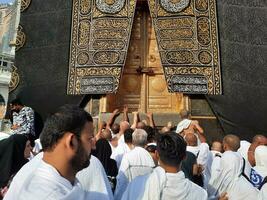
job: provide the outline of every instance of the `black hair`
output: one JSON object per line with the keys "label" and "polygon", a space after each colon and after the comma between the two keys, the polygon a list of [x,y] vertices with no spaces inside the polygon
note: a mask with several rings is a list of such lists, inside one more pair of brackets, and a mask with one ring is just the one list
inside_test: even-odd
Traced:
{"label": "black hair", "polygon": [[23,105],[20,99],[18,98],[15,99],[10,102],[12,105],[19,105],[23,106]]}
{"label": "black hair", "polygon": [[185,158],[186,152],[186,143],[183,138],[183,137],[176,133],[172,132],[167,132],[165,133],[160,135],[157,139],[157,150],[159,154],[160,159],[164,164],[169,165],[174,167],[178,167],[183,159]]}
{"label": "black hair", "polygon": [[152,126],[147,126],[147,125],[142,129],[146,131],[148,135],[147,138],[147,142],[149,143],[154,142],[156,133],[154,128],[150,127]]}
{"label": "black hair", "polygon": [[134,131],[133,129],[129,128],[130,129],[126,129],[124,133],[124,137],[125,143],[132,143],[132,135]]}
{"label": "black hair", "polygon": [[46,121],[43,129],[40,135],[40,140],[44,151],[47,151],[52,150],[59,140],[63,137],[66,132],[70,132],[74,134],[79,140],[81,132],[85,126],[86,122],[93,122],[93,120],[90,114],[85,111],[81,108],[75,105],[65,105],[61,107],[57,110],[59,111],[49,117]]}
{"label": "black hair", "polygon": [[145,148],[148,152],[153,153],[155,153],[156,149],[157,151],[157,146],[152,144],[150,145],[149,145]]}

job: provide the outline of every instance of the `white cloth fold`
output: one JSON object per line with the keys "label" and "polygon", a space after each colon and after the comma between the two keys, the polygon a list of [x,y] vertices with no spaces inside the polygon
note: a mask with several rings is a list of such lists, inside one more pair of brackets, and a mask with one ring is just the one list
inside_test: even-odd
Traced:
{"label": "white cloth fold", "polygon": [[166,173],[163,168],[159,167],[155,168],[152,173],[144,176],[140,176],[133,180],[129,185],[123,196],[122,200],[192,200],[199,199],[203,200],[207,199],[207,195],[206,191],[192,182],[185,178],[184,173],[181,171],[177,173]]}
{"label": "white cloth fold", "polygon": [[121,164],[117,177],[117,185],[115,190],[114,199],[116,200],[120,200],[122,196],[123,193],[127,187],[127,186],[134,178],[138,176],[143,175],[150,173],[153,169],[155,165],[153,160],[151,156],[144,148],[140,147],[135,147],[134,149],[127,153],[123,156]]}
{"label": "white cloth fold", "polygon": [[255,150],[255,156],[256,166],[254,168],[263,178],[267,176],[267,146],[259,145],[261,146],[258,146]]}
{"label": "white cloth fold", "polygon": [[251,143],[245,140],[241,140],[240,143],[240,149],[239,147],[238,152],[243,156],[241,157],[245,158],[246,161],[248,161],[248,150],[251,144]]}
{"label": "white cloth fold", "polygon": [[242,171],[243,164],[243,160],[241,156],[238,152],[226,151],[222,156],[220,166],[221,164],[221,169],[219,173],[218,178],[213,182],[212,186],[218,193],[220,196],[223,192],[227,192],[228,198],[230,200],[248,200],[255,199],[255,198],[258,194],[258,190],[252,186],[252,184],[247,181],[244,176],[241,175]]}
{"label": "white cloth fold", "polygon": [[266,200],[267,198],[267,182],[261,189],[258,196],[258,200]]}
{"label": "white cloth fold", "polygon": [[190,125],[192,121],[193,120],[185,119],[183,120],[182,121],[178,123],[176,130],[176,133],[180,133],[185,129],[187,129]]}

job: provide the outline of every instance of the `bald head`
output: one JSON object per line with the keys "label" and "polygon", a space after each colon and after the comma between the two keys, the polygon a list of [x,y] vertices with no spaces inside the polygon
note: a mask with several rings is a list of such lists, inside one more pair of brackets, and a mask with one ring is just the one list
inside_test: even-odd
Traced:
{"label": "bald head", "polygon": [[221,154],[223,150],[222,143],[218,141],[215,141],[212,143],[211,150],[221,152]]}
{"label": "bald head", "polygon": [[263,135],[256,135],[253,137],[252,144],[257,146],[262,145],[267,145],[267,138]]}
{"label": "bald head", "polygon": [[232,151],[236,152],[240,147],[240,141],[239,137],[236,136],[236,135],[228,134],[230,135],[226,135],[223,139],[223,147],[224,151]]}
{"label": "bald head", "polygon": [[137,126],[136,128],[141,129],[145,129],[143,128],[147,125],[143,122],[139,122],[138,121]]}
{"label": "bald head", "polygon": [[118,123],[114,123],[111,128],[112,132],[115,134],[119,133],[120,129],[120,125]]}
{"label": "bald head", "polygon": [[161,130],[161,133],[165,133],[170,131],[170,128],[165,126],[165,128],[164,126]]}
{"label": "bald head", "polygon": [[185,138],[185,142],[186,141],[188,146],[197,146],[197,138],[194,134],[190,133],[188,134],[186,134],[184,140]]}

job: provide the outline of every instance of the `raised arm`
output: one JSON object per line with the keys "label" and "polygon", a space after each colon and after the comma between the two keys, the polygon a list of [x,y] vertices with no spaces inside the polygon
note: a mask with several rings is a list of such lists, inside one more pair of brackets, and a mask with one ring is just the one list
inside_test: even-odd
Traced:
{"label": "raised arm", "polygon": [[115,109],[112,113],[107,123],[107,127],[106,128],[110,129],[112,126],[117,116],[120,114],[119,109]]}
{"label": "raised arm", "polygon": [[136,112],[131,113],[133,114],[133,123],[131,127],[132,129],[136,129],[137,125],[137,124],[139,121],[139,114],[140,113]]}
{"label": "raised arm", "polygon": [[152,112],[148,112],[146,115],[150,126],[153,128],[155,127],[154,118],[153,117],[153,113]]}
{"label": "raised arm", "polygon": [[123,121],[125,121],[129,122],[128,111],[128,107],[129,106],[125,105],[123,111]]}

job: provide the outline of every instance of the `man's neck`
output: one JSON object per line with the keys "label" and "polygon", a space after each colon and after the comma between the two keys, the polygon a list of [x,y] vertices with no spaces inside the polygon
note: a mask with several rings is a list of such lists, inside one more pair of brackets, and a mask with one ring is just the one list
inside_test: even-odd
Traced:
{"label": "man's neck", "polygon": [[179,167],[175,167],[167,165],[166,165],[160,161],[160,166],[164,169],[166,173],[177,173],[181,170],[180,167],[179,165]]}
{"label": "man's neck", "polygon": [[63,161],[63,159],[61,159],[59,160],[57,155],[63,155],[58,153],[54,152],[44,152],[43,158],[43,162],[44,161],[52,166],[57,170],[60,175],[69,181],[73,185],[75,181],[75,174],[76,174],[73,170],[69,163]]}
{"label": "man's neck", "polygon": [[134,147],[132,143],[126,143],[130,150],[131,148],[131,151]]}

